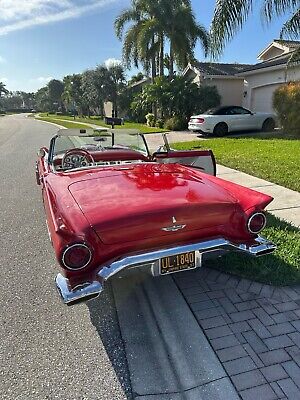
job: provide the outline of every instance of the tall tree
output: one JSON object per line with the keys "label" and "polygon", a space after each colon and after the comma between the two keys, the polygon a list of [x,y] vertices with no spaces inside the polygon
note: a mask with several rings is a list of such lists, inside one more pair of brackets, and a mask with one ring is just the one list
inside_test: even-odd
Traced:
{"label": "tall tree", "polygon": [[[115,22],[115,27],[118,38],[123,39],[123,53],[124,59],[129,67],[133,62],[137,67],[139,62],[141,62],[147,73],[151,68],[153,81],[158,71],[160,76],[164,76],[165,48],[168,41],[169,43],[169,75],[173,76],[175,62],[180,68],[186,65],[186,63],[194,58],[194,49],[197,41],[199,38],[206,53],[209,45],[209,37],[207,32],[201,25],[197,24],[192,8],[190,0],[132,0],[131,7],[119,15]],[[127,23],[132,23],[124,35],[123,35],[125,27]]]}
{"label": "tall tree", "polygon": [[[222,52],[226,43],[241,29],[253,11],[254,1],[252,0],[217,0],[214,12],[211,31],[212,35],[212,53],[214,57],[219,56]],[[269,24],[276,17],[289,14],[289,17],[283,26],[280,32],[280,38],[286,37],[292,39],[296,39],[300,37],[300,4],[299,0],[261,0],[260,2],[264,18]],[[298,54],[299,56],[300,51],[299,49]]]}
{"label": "tall tree", "polygon": [[95,70],[86,70],[82,75],[82,83],[81,87],[83,92],[83,104],[87,107],[88,115],[92,112],[96,112],[102,114],[103,114],[103,96],[98,92],[96,83]]}
{"label": "tall tree", "polygon": [[104,89],[106,93],[106,100],[111,101],[113,105],[112,113],[114,117],[118,117],[118,98],[121,91],[125,85],[125,81],[124,70],[121,64],[116,64],[108,67],[107,69],[108,75],[108,79],[104,85]]}
{"label": "tall tree", "polygon": [[[140,62],[147,74],[151,71],[152,78],[154,79],[156,75],[156,62],[157,44],[155,43],[155,39],[153,31],[153,26],[150,27],[153,16],[149,6],[150,0],[132,0],[131,7],[125,10],[119,15],[115,21],[115,29],[117,36],[121,40],[123,37],[123,59],[127,67],[130,67],[133,63],[137,68]],[[129,22],[131,25],[125,33],[124,32],[125,27]],[[147,30],[148,27],[152,28],[150,35]],[[147,37],[144,37],[145,33],[147,33]]]}
{"label": "tall tree", "polygon": [[50,101],[49,94],[48,86],[46,86],[41,88],[36,92],[35,97],[37,109],[43,111],[49,111],[53,109],[53,103]]}
{"label": "tall tree", "polygon": [[54,79],[50,81],[47,86],[48,88],[48,94],[50,102],[52,102],[53,105],[57,104],[58,107],[56,108],[60,108],[62,105],[62,99],[61,97],[64,91],[64,86],[63,82],[59,80]]}
{"label": "tall tree", "polygon": [[72,75],[68,75],[64,77],[63,82],[64,86],[64,90],[62,94],[62,99],[66,104],[66,108],[79,109],[80,112],[82,112],[82,103],[83,93],[81,85],[82,85],[82,75],[80,74],[74,74]]}
{"label": "tall tree", "polygon": [[200,40],[203,49],[206,55],[210,46],[209,34],[203,26],[197,23],[194,15],[190,1],[174,0],[164,1],[164,12],[163,14],[164,18],[163,25],[165,34],[170,43],[169,62],[169,75],[173,77],[174,71],[174,62],[180,68],[186,67],[187,63],[194,60],[194,49],[198,40]]}

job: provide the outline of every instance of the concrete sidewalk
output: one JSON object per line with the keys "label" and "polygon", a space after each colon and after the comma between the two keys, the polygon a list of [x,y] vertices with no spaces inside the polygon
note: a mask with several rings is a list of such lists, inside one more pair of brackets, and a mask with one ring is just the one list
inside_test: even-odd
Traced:
{"label": "concrete sidewalk", "polygon": [[259,178],[247,174],[221,165],[217,165],[217,175],[221,178],[247,187],[256,190],[274,197],[274,201],[267,207],[267,211],[271,212],[274,215],[291,223],[296,226],[300,226],[300,193]]}

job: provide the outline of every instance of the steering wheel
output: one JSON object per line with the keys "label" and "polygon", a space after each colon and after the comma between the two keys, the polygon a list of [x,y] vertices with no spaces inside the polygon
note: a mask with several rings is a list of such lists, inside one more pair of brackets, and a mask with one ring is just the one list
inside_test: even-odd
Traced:
{"label": "steering wheel", "polygon": [[92,163],[94,163],[94,159],[90,153],[86,150],[77,148],[73,148],[75,149],[68,150],[65,154],[62,160],[62,168],[65,169],[73,169],[78,168],[85,167]]}

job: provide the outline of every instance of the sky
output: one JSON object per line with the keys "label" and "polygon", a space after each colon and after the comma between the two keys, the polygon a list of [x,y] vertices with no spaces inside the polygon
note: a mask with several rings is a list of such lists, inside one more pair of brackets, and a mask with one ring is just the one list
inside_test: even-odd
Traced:
{"label": "sky", "polygon": [[[66,74],[79,73],[112,59],[122,59],[122,44],[115,36],[113,24],[116,17],[124,9],[130,5],[130,0],[0,0],[0,81],[4,82],[9,90],[35,91],[46,84],[51,78],[62,79]],[[278,38],[284,18],[277,19],[270,25],[263,24],[259,7],[257,7],[241,32],[227,45],[223,54],[218,62],[227,62],[253,63],[257,62],[257,56],[274,38]],[[215,0],[192,0],[194,10],[198,22],[209,28],[212,18]],[[196,56],[200,61],[205,61],[201,46],[197,44],[196,51]],[[137,71],[127,71],[128,77]]]}

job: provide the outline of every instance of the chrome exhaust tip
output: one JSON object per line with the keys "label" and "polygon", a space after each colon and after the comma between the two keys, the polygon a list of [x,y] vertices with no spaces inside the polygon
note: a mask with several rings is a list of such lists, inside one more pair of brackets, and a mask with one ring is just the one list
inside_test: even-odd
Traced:
{"label": "chrome exhaust tip", "polygon": [[69,306],[81,303],[95,298],[99,296],[99,295],[103,290],[103,286],[97,281],[91,282],[87,282],[79,285],[73,288],[70,287],[69,280],[62,275],[63,274],[58,274],[55,279],[56,287],[64,304]]}

